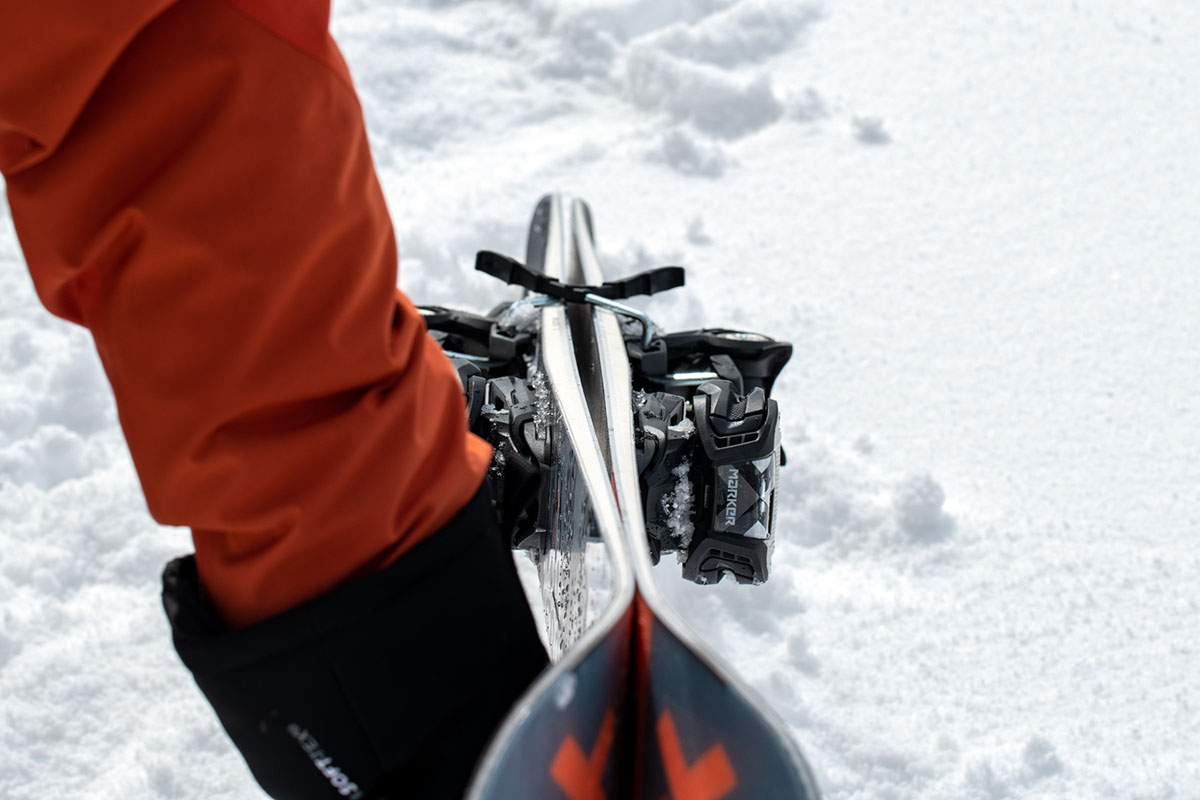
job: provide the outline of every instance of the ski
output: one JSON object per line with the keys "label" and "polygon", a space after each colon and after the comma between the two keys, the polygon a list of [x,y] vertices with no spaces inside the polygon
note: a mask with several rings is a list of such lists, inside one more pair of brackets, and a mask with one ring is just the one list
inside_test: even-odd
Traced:
{"label": "ski", "polygon": [[[504,798],[621,797],[631,768],[627,754],[615,743],[628,740],[631,718],[627,711],[630,688],[629,662],[632,650],[634,581],[619,515],[612,500],[598,433],[588,406],[576,352],[588,344],[576,338],[590,335],[577,311],[557,303],[537,306],[538,331],[531,383],[545,385],[541,402],[550,404],[538,412],[553,420],[544,432],[551,439],[552,464],[543,476],[540,498],[542,524],[532,548],[538,561],[552,663],[512,710],[482,761],[468,797],[472,800],[500,800]],[[558,280],[579,279],[570,234],[559,199],[540,202],[531,225],[529,261],[541,273]],[[581,619],[587,608],[581,593],[588,540],[595,530],[612,566],[610,600],[586,629],[565,621]],[[585,779],[605,789],[603,794],[577,795],[575,787]]]}
{"label": "ski", "polygon": [[[687,799],[814,798],[818,795],[812,773],[789,732],[767,705],[735,677],[672,610],[658,589],[654,578],[635,446],[632,374],[618,312],[598,306],[593,315],[610,449],[607,463],[635,575],[635,609],[637,624],[634,652],[636,741],[641,742],[641,759],[635,777],[635,797]],[[759,573],[746,572],[741,552],[731,553],[734,534],[709,530],[708,536],[721,537],[688,544],[684,573],[703,583],[729,572],[739,579],[766,578],[766,556],[758,563]],[[755,439],[744,425],[736,435],[748,440],[731,446],[751,446],[751,467],[757,477],[770,471],[764,460],[777,460],[779,427],[763,422]],[[575,200],[576,243],[587,273],[599,274],[590,212],[582,201]],[[774,509],[772,496],[764,509],[753,508],[738,512],[727,527],[736,528],[739,518],[749,533],[757,526],[766,530]],[[772,472],[769,480],[756,482],[756,501],[774,489]],[[715,468],[718,475],[741,475],[730,459]],[[763,541],[752,536],[745,552],[752,552]],[[716,513],[724,520],[726,504],[717,503]],[[727,506],[737,512],[740,503]]]}
{"label": "ski", "polygon": [[502,527],[516,549],[527,550],[538,564],[552,664],[514,707],[478,767],[469,800],[619,798],[737,800],[744,798],[818,798],[811,771],[787,730],[766,705],[736,678],[669,607],[650,572],[663,553],[677,552],[685,579],[711,584],[728,575],[745,584],[766,581],[773,538],[775,473],[781,462],[777,408],[768,397],[772,382],[790,355],[790,346],[758,335],[717,330],[664,335],[622,299],[681,286],[683,270],[669,267],[607,282],[596,254],[592,211],[580,200],[554,195],[543,198],[534,212],[525,263],[481,252],[476,268],[531,291],[527,297],[484,316],[423,308],[431,332],[459,368],[473,429],[491,440],[496,450],[491,478],[502,497]]}

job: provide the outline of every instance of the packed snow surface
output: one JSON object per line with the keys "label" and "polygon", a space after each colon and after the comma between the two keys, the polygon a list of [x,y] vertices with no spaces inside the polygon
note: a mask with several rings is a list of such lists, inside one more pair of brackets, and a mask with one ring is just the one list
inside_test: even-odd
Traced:
{"label": "packed snow surface", "polygon": [[[787,426],[773,577],[762,587],[684,585],[672,559],[660,566],[660,583],[696,627],[792,727],[829,799],[1200,798],[1200,46],[1200,7],[1192,0],[1008,0],[991,3],[753,0],[345,0],[335,8],[334,30],[352,66],[402,248],[402,285],[416,300],[485,310],[499,300],[495,283],[469,269],[480,247],[521,256],[527,216],[541,193],[568,190],[593,205],[603,261],[614,274],[664,262],[688,265],[689,286],[644,303],[667,329],[716,325],[757,330],[794,342],[797,352],[776,390]],[[171,650],[156,592],[162,562],[190,547],[186,530],[160,528],[147,516],[88,335],[46,315],[35,300],[5,208],[0,246],[0,797],[253,799],[261,794]]]}

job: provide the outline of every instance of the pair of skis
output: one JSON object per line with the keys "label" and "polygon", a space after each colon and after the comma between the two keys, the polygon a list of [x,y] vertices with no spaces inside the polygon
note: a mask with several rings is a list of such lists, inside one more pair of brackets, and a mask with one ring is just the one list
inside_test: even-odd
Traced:
{"label": "pair of skis", "polygon": [[[729,574],[744,582],[765,581],[779,450],[777,420],[765,394],[787,355],[766,341],[732,342],[732,354],[707,352],[704,369],[689,371],[688,354],[670,356],[670,345],[652,341],[650,321],[631,326],[626,319],[633,312],[612,298],[678,286],[683,275],[665,270],[607,285],[596,256],[591,212],[581,200],[549,195],[538,204],[530,230],[527,266],[481,253],[480,268],[540,293],[498,312],[486,332],[442,309],[425,310],[432,330],[459,366],[473,421],[489,422],[497,450],[494,476],[508,498],[526,496],[528,509],[505,522],[515,547],[528,548],[539,565],[553,663],[514,707],[480,764],[468,800],[664,800],[814,800],[818,797],[811,771],[785,728],[762,702],[734,678],[670,608],[657,589],[651,569],[662,551],[678,550],[687,577],[705,584]],[[530,352],[524,377],[496,379],[490,368],[524,347]],[[638,383],[655,382],[669,392],[636,391],[631,357],[639,363]],[[674,402],[671,392],[699,384],[694,401]],[[671,494],[707,493],[697,509]],[[703,348],[704,331],[686,340],[687,351]]]}

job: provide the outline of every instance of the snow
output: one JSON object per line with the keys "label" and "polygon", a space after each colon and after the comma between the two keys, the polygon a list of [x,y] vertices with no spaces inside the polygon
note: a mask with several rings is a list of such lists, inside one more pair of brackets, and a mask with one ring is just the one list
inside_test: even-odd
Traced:
{"label": "snow", "polygon": [[[783,716],[812,760],[827,798],[1200,798],[1200,458],[1200,48],[1200,8],[1185,0],[1012,0],[989,4],[867,1],[815,4],[779,0],[343,0],[333,23],[354,72],[402,249],[402,285],[417,301],[485,310],[499,301],[492,281],[470,271],[477,248],[523,255],[526,218],[541,193],[566,189],[592,203],[603,261],[613,272],[675,262],[689,266],[688,287],[642,302],[668,330],[719,324],[790,339],[797,352],[777,386],[789,463],[780,473],[779,535],[770,582],[758,587],[684,585],[673,562],[659,565],[661,583],[696,627]],[[0,230],[0,774],[0,797],[251,798],[261,795],[171,651],[156,592],[161,563],[189,546],[186,531],[156,527],[146,513],[87,334],[49,317],[35,301],[5,209]]]}
{"label": "snow", "polygon": [[694,532],[693,516],[695,512],[693,485],[689,477],[690,469],[690,461],[685,459],[671,471],[676,480],[675,487],[661,499],[663,509],[668,513],[666,525],[672,537],[678,539],[680,550],[676,553],[681,564],[685,559],[686,548],[690,545]]}

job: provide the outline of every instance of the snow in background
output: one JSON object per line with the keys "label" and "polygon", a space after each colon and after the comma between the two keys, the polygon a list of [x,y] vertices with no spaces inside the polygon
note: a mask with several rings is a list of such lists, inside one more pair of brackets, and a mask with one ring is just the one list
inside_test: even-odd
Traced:
{"label": "snow in background", "polygon": [[[351,63],[402,248],[401,284],[416,300],[486,309],[498,300],[494,284],[469,269],[477,248],[521,255],[527,217],[541,193],[570,190],[592,203],[605,266],[614,273],[665,262],[688,265],[689,287],[644,303],[668,329],[717,324],[763,331],[797,345],[778,388],[787,449],[773,577],[765,587],[690,587],[660,567],[661,585],[727,660],[780,711],[811,759],[829,800],[884,798],[1200,798],[1200,46],[1200,7],[1187,0],[1008,0],[1002,3],[750,0],[344,0],[335,10],[334,30]],[[161,563],[189,546],[186,531],[157,527],[147,516],[87,334],[51,318],[36,304],[6,213],[0,229],[0,774],[1,797],[252,798],[261,796],[171,651],[156,594]]]}

